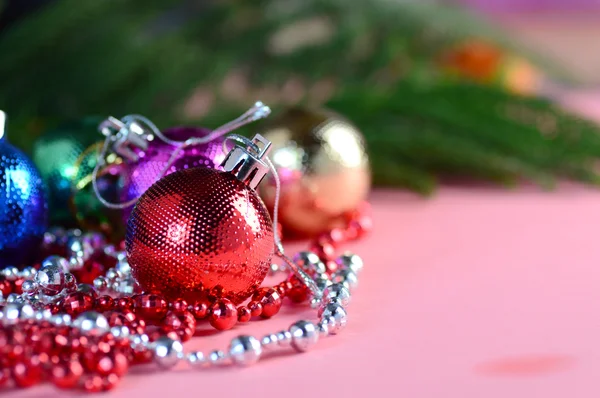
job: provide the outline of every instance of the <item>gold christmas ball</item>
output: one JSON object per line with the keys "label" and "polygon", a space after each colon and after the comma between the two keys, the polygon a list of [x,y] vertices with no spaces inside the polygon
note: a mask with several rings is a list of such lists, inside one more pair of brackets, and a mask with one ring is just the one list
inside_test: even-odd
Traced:
{"label": "gold christmas ball", "polygon": [[[370,168],[362,133],[346,119],[332,111],[298,108],[290,108],[271,120],[258,132],[273,143],[270,157],[278,171],[282,185],[279,216],[284,231],[300,237],[310,237],[337,227],[343,227],[345,223],[345,215],[356,209],[369,193],[371,183]],[[261,194],[267,206],[273,209],[275,194],[274,179],[265,179],[261,186]]]}

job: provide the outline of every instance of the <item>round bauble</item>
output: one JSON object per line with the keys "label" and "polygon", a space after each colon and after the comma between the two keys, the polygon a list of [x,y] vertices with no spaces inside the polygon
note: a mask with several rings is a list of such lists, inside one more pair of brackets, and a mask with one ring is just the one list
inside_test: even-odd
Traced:
{"label": "round bauble", "polygon": [[[155,137],[146,151],[138,151],[139,161],[126,165],[124,172],[125,179],[120,193],[122,203],[138,198],[153,184],[160,178],[160,174],[164,169],[169,161],[176,147],[160,140]],[[207,143],[188,146],[182,150],[164,175],[168,175],[176,171],[196,167],[218,168],[225,157],[223,150],[223,138],[221,137]],[[204,128],[182,126],[170,128],[162,133],[171,140],[182,142],[191,138],[203,138],[212,131]],[[123,219],[126,223],[133,208],[129,207],[123,211]]]}
{"label": "round bauble", "polygon": [[[117,241],[123,238],[125,234],[125,224],[121,218],[122,211],[109,208],[103,205],[97,197],[94,191],[92,181],[93,171],[96,165],[98,154],[104,143],[98,142],[85,149],[74,164],[73,191],[69,201],[69,207],[79,226],[85,229],[102,232],[113,241]],[[99,170],[97,180],[98,189],[104,199],[113,202],[117,202],[123,185],[123,171],[124,163],[121,158],[113,154],[109,154],[105,160],[106,166]]]}
{"label": "round bauble", "polygon": [[39,247],[48,222],[48,210],[43,181],[33,162],[21,151],[10,144],[4,136],[4,126],[5,114],[0,110],[0,253],[0,269],[10,264],[20,268],[31,263],[39,252]]}
{"label": "round bauble", "polygon": [[102,138],[97,129],[100,118],[91,117],[65,124],[58,128],[44,133],[35,143],[33,147],[33,160],[37,167],[48,188],[51,223],[72,226],[75,221],[68,208],[67,204],[74,190],[73,181],[76,171],[75,163],[85,149],[95,142],[100,141]]}
{"label": "round bauble", "polygon": [[[340,115],[330,111],[299,108],[291,108],[272,119],[258,132],[272,142],[271,159],[278,171],[282,184],[280,208],[280,220],[286,232],[304,237],[313,236],[338,226],[343,226],[346,213],[356,209],[366,197],[370,189],[370,168],[362,134],[358,129]],[[275,197],[275,188],[272,178],[262,183],[261,196],[272,210]]]}
{"label": "round bauble", "polygon": [[272,223],[268,211],[255,191],[231,173],[203,167],[199,167],[175,172],[163,178],[153,185],[143,194],[133,210],[127,226],[126,245],[128,260],[135,278],[145,292],[162,294],[168,298],[184,297],[188,302],[213,295],[227,298],[237,304],[249,297],[260,285],[268,272],[274,248]]}

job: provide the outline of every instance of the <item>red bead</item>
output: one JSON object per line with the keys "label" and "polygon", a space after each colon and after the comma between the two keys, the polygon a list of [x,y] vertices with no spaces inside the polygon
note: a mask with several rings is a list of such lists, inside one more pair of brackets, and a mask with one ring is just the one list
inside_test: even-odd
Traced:
{"label": "red bead", "polygon": [[251,316],[256,317],[260,316],[262,313],[263,308],[261,303],[257,301],[252,301],[248,303],[248,307],[251,312]]}
{"label": "red bead", "polygon": [[22,362],[17,363],[13,368],[13,380],[17,386],[23,388],[30,387],[37,384],[41,381],[42,377],[42,368],[38,357],[34,356],[27,359]]}
{"label": "red bead", "polygon": [[122,311],[129,311],[133,310],[134,306],[134,303],[132,299],[128,297],[122,297],[117,300],[117,304],[118,308]]}
{"label": "red bead", "polygon": [[76,386],[83,373],[83,368],[80,362],[76,361],[69,361],[64,364],[60,364],[52,366],[51,375],[51,380],[57,387],[67,389],[72,388]]}
{"label": "red bead", "polygon": [[317,254],[322,261],[332,260],[335,256],[335,247],[330,243],[324,243],[322,244],[318,244],[311,248],[311,252],[312,251]]}
{"label": "red bead", "polygon": [[12,294],[12,287],[11,283],[7,280],[1,280],[0,283],[0,292],[4,295],[2,296],[7,297],[11,292]]}
{"label": "red bead", "polygon": [[135,313],[139,315],[140,317],[149,321],[161,321],[167,315],[168,307],[166,300],[162,296],[153,294],[142,294],[137,296],[134,301],[135,303]]}
{"label": "red bead", "polygon": [[230,329],[234,327],[237,321],[237,309],[231,301],[227,299],[220,299],[212,305],[211,310],[210,319],[210,323],[215,329],[220,330],[226,330]]}
{"label": "red bead", "polygon": [[102,389],[104,391],[109,391],[116,387],[120,381],[120,377],[117,375],[113,373],[114,374],[110,374],[103,378]]}
{"label": "red bead", "polygon": [[103,379],[101,376],[97,375],[88,375],[90,376],[86,376],[83,383],[83,387],[85,391],[90,392],[98,392],[102,391],[103,387]]}
{"label": "red bead", "polygon": [[275,288],[282,298],[285,297],[287,291],[285,285],[279,284],[281,285],[277,285]]}
{"label": "red bead", "polygon": [[171,332],[172,331],[176,331],[182,327],[182,323],[178,316],[173,312],[168,312],[163,322],[163,329],[165,333]]}
{"label": "red bead", "polygon": [[293,275],[288,282],[293,286],[288,290],[286,295],[292,302],[297,303],[302,303],[309,299],[309,292],[307,288]]}
{"label": "red bead", "polygon": [[101,375],[115,374],[118,376],[122,376],[127,372],[128,368],[128,361],[126,357],[121,353],[118,352],[114,353],[109,353],[103,356],[99,359],[96,371]]}
{"label": "red bead", "polygon": [[206,318],[208,314],[208,303],[203,301],[197,301],[193,306],[192,312],[196,319],[200,320]]}
{"label": "red bead", "polygon": [[13,281],[13,292],[17,294],[22,294],[22,285],[25,280],[23,278],[19,278]]}
{"label": "red bead", "polygon": [[74,292],[68,294],[62,301],[62,306],[64,311],[70,315],[74,317],[84,312],[89,311],[93,308],[94,301],[91,296],[88,295],[81,292]]}
{"label": "red bead", "polygon": [[175,332],[180,340],[184,342],[187,341],[194,335],[196,327],[196,320],[194,316],[188,311],[183,312],[178,314],[171,310],[167,315],[163,323],[162,331],[166,333]]}
{"label": "red bead", "polygon": [[169,306],[171,310],[172,310],[176,313],[182,313],[187,311],[188,309],[188,305],[186,301],[180,298],[178,298],[171,302]]}
{"label": "red bead", "polygon": [[0,388],[1,388],[9,381],[10,377],[10,373],[9,369],[5,368],[4,369],[0,369]]}
{"label": "red bead", "polygon": [[106,295],[97,298],[95,304],[95,310],[99,312],[103,312],[113,310],[114,308],[114,301],[112,297]]}
{"label": "red bead", "polygon": [[252,314],[251,316],[251,312],[246,306],[242,306],[237,309],[238,315],[238,321],[244,323],[250,321]]}
{"label": "red bead", "polygon": [[277,290],[272,288],[262,288],[259,292],[255,293],[254,298],[255,300],[259,299],[263,308],[262,312],[261,317],[265,318],[269,318],[277,314],[280,309],[282,304],[282,300],[281,296]]}
{"label": "red bead", "polygon": [[327,272],[332,273],[338,270],[338,266],[336,262],[332,260],[328,260],[326,263]]}

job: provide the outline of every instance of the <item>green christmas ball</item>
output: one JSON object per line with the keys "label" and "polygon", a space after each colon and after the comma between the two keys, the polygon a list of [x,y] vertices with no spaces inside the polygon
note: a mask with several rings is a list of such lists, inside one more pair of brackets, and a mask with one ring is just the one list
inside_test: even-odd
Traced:
{"label": "green christmas ball", "polygon": [[49,198],[50,220],[53,225],[74,226],[76,222],[69,208],[69,203],[74,190],[74,177],[77,172],[75,164],[85,149],[94,143],[103,140],[97,128],[102,119],[98,117],[88,117],[81,120],[68,123],[45,133],[34,143],[32,154],[33,160],[37,167],[48,188]]}

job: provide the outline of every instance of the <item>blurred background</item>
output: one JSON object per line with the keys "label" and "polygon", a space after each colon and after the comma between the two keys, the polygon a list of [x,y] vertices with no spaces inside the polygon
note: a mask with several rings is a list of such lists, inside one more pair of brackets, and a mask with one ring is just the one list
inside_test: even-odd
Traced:
{"label": "blurred background", "polygon": [[[413,0],[104,0],[83,2],[79,0],[0,0],[0,106],[9,116],[7,139],[31,156],[50,187],[51,208],[57,191],[67,186],[67,197],[90,175],[80,171],[82,153],[90,153],[100,139],[96,123],[109,115],[144,114],[162,129],[181,124],[213,128],[234,117],[259,99],[274,108],[276,128],[314,130],[326,118],[351,121],[359,136],[359,145],[366,144],[373,184],[413,190],[426,196],[434,192],[440,181],[459,182],[476,180],[509,188],[528,181],[551,190],[559,179],[571,179],[595,186],[600,183],[596,168],[600,148],[597,125],[561,107],[561,100],[570,93],[591,90],[600,82],[600,53],[597,49],[599,2],[595,0],[475,0],[453,1]],[[297,140],[294,144],[309,154],[330,143]],[[330,169],[305,163],[303,173],[327,173]],[[243,129],[245,135],[275,127],[254,126]],[[364,196],[340,188],[338,195]],[[305,113],[288,116],[299,106]],[[71,185],[63,180],[77,178]]]}

